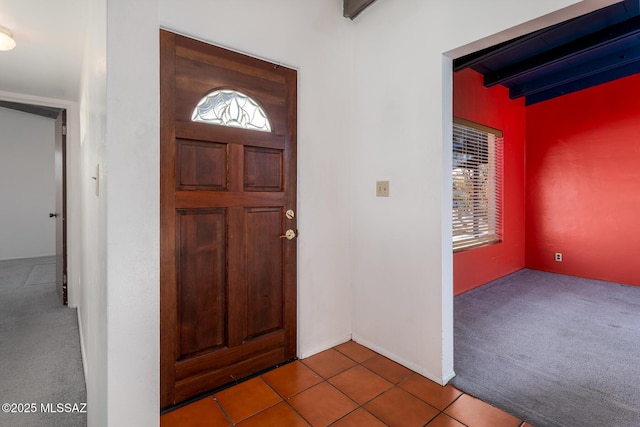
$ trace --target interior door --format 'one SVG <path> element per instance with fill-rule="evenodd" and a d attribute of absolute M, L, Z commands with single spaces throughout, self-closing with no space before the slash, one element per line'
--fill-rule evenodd
<path fill-rule="evenodd" d="M 296 100 L 297 76 L 296 71 L 161 30 L 161 397 L 161 406 L 166 407 L 296 357 Z"/>
<path fill-rule="evenodd" d="M 56 257 L 56 289 L 62 303 L 66 305 L 68 303 L 67 288 L 67 276 L 66 268 L 67 262 L 66 227 L 66 110 L 62 109 L 58 115 L 55 122 L 55 181 L 56 185 L 55 204 L 55 213 L 49 215 L 54 217 L 56 222 L 55 231 Z"/>

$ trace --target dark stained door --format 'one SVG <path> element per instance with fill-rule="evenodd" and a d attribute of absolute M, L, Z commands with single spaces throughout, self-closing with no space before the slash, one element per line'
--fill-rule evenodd
<path fill-rule="evenodd" d="M 296 101 L 297 75 L 295 71 L 161 30 L 161 404 L 166 407 L 296 357 L 296 212 Z M 270 130 L 266 131 L 192 121 L 194 111 L 204 96 L 219 91 L 239 91 L 261 107 L 270 122 Z M 232 110 L 245 104 L 241 100 L 228 107 Z"/>
<path fill-rule="evenodd" d="M 66 110 L 61 110 L 56 119 L 55 124 L 55 165 L 54 169 L 56 185 L 55 206 L 55 212 L 52 216 L 54 217 L 56 222 L 55 231 L 56 257 L 56 286 L 57 292 L 62 303 L 66 305 L 68 300 L 67 291 L 67 280 L 66 267 L 67 261 L 66 228 Z"/>

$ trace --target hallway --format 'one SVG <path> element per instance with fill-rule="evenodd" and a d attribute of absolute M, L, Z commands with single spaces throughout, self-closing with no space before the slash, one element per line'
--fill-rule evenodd
<path fill-rule="evenodd" d="M 86 393 L 79 338 L 78 324 L 76 311 L 61 304 L 55 289 L 55 257 L 38 257 L 34 258 L 6 260 L 0 261 L 0 379 L 0 401 L 2 408 L 0 415 L 0 425 L 16 427 L 45 426 L 78 427 L 86 425 Z"/>

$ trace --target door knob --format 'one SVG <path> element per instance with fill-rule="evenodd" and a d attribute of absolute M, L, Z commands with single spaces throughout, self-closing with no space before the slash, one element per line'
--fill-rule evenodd
<path fill-rule="evenodd" d="M 57 218 L 58 216 L 58 214 L 54 213 L 49 213 L 49 217 L 52 218 Z"/>
<path fill-rule="evenodd" d="M 285 234 L 280 236 L 280 238 L 286 238 L 287 240 L 291 240 L 295 238 L 296 237 L 296 233 L 294 230 L 290 229 L 288 229 L 285 233 Z"/>

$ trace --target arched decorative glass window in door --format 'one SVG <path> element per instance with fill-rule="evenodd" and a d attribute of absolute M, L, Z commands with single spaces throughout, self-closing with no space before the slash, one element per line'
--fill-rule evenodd
<path fill-rule="evenodd" d="M 192 117 L 192 121 L 261 131 L 270 132 L 271 128 L 270 122 L 263 108 L 254 100 L 245 94 L 235 90 L 225 89 L 221 89 L 210 93 L 203 98 L 195 108 Z"/>

